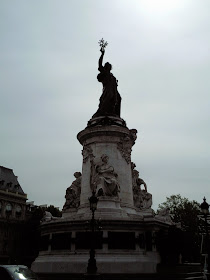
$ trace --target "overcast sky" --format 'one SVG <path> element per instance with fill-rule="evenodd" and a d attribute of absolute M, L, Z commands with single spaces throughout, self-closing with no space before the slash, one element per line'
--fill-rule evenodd
<path fill-rule="evenodd" d="M 82 169 L 82 148 L 76 137 L 77 133 L 86 127 L 87 122 L 97 110 L 103 84 L 97 82 L 99 50 L 98 42 L 102 37 L 108 42 L 104 62 L 109 61 L 113 66 L 112 72 L 118 80 L 118 90 L 122 97 L 121 116 L 127 123 L 127 127 L 138 129 L 138 137 L 132 153 L 132 159 L 153 196 L 153 205 L 154 209 L 170 195 L 178 194 L 201 203 L 204 196 L 210 204 L 210 86 L 210 0 L 204 0 L 82 0 L 58 0 L 14 1 L 0 0 L 0 122 L 1 134 L 0 165 L 12 168 L 29 200 L 38 204 L 52 204 L 62 208 L 66 189 L 74 179 L 73 173 Z"/>

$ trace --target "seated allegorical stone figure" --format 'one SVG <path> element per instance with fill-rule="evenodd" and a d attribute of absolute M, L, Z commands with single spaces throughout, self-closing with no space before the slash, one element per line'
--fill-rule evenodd
<path fill-rule="evenodd" d="M 100 50 L 101 51 L 101 55 L 99 59 L 99 65 L 98 69 L 100 72 L 97 77 L 98 81 L 102 83 L 103 85 L 103 90 L 100 99 L 99 107 L 97 111 L 92 117 L 93 118 L 101 116 L 111 116 L 120 117 L 121 96 L 120 95 L 117 90 L 118 82 L 111 72 L 112 66 L 109 62 L 106 62 L 104 66 L 102 65 L 104 53 L 105 53 L 105 47 L 102 46 Z"/>
<path fill-rule="evenodd" d="M 118 175 L 114 172 L 114 168 L 108 164 L 108 160 L 109 160 L 108 156 L 104 153 L 101 157 L 101 163 L 99 164 L 94 164 L 93 160 L 91 163 L 92 164 L 91 179 L 92 177 L 91 182 L 92 188 L 94 188 L 96 192 L 97 196 L 107 196 L 118 197 L 118 194 L 120 190 L 120 187 L 117 178 Z"/>
<path fill-rule="evenodd" d="M 141 190 L 141 208 L 146 209 L 147 209 L 151 208 L 152 204 L 152 194 L 147 192 L 147 190 L 145 189 L 143 190 Z"/>
<path fill-rule="evenodd" d="M 141 209 L 147 209 L 151 208 L 152 204 L 152 194 L 148 193 L 147 188 L 147 186 L 144 180 L 140 178 L 139 177 L 139 172 L 134 168 L 136 167 L 135 163 L 132 162 L 131 164 L 132 174 L 133 193 L 134 206 Z M 144 189 L 141 188 L 141 185 L 145 186 L 144 187 Z"/>
<path fill-rule="evenodd" d="M 81 180 L 82 176 L 81 172 L 76 172 L 75 171 L 74 176 L 76 179 L 72 182 L 71 186 L 66 189 L 66 196 L 65 194 L 66 201 L 63 207 L 63 211 L 64 210 L 71 208 L 78 208 L 80 204 L 81 185 Z"/>

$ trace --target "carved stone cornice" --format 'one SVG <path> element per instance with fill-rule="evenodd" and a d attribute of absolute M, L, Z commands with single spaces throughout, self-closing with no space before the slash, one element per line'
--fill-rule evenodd
<path fill-rule="evenodd" d="M 84 144 L 88 144 L 91 142 L 90 139 L 97 139 L 97 142 L 102 141 L 109 141 L 107 142 L 113 141 L 114 137 L 116 138 L 117 136 L 117 140 L 115 141 L 119 141 L 119 138 L 122 138 L 130 135 L 130 131 L 127 127 L 115 126 L 95 126 L 93 127 L 88 127 L 80 132 L 78 133 L 77 138 L 82 145 L 84 146 Z"/>
<path fill-rule="evenodd" d="M 92 119 L 88 121 L 87 126 L 88 127 L 92 127 L 100 125 L 101 126 L 108 126 L 106 125 L 110 126 L 112 125 L 126 127 L 126 122 L 122 119 L 118 117 L 108 116 L 101 116 L 103 117 L 92 118 Z"/>

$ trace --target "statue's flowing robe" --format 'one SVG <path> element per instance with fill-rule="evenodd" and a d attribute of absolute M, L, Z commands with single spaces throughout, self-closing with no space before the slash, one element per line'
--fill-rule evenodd
<path fill-rule="evenodd" d="M 100 73 L 98 74 L 97 78 L 99 82 L 102 82 L 103 86 L 103 91 L 101 96 L 100 99 L 99 107 L 97 111 L 93 116 L 93 117 L 106 116 L 113 116 L 120 117 L 120 113 L 121 97 L 117 89 L 117 81 L 113 74 L 109 72 L 102 69 Z"/>

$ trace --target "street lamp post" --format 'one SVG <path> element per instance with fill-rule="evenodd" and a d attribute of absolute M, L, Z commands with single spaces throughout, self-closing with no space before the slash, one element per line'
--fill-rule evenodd
<path fill-rule="evenodd" d="M 92 275 L 97 273 L 97 269 L 95 255 L 95 219 L 94 214 L 97 208 L 97 205 L 98 199 L 95 195 L 95 190 L 94 192 L 93 190 L 92 195 L 89 199 L 90 205 L 90 209 L 92 212 L 92 217 L 90 222 L 91 230 L 91 242 L 90 257 L 88 261 L 87 272 L 87 274 L 92 274 Z"/>
<path fill-rule="evenodd" d="M 203 199 L 203 203 L 201 203 L 200 207 L 203 215 L 204 215 L 205 224 L 206 238 L 206 250 L 205 259 L 204 270 L 204 274 L 208 273 L 209 269 L 209 239 L 208 228 L 208 224 L 207 220 L 209 213 L 209 205 L 206 201 L 206 200 L 205 196 Z"/>

